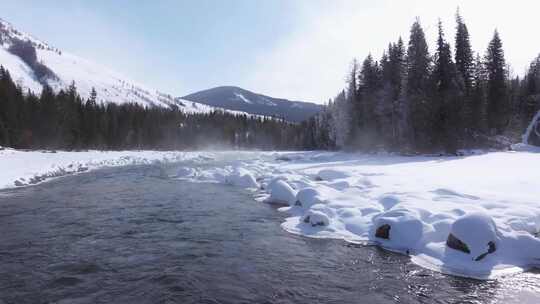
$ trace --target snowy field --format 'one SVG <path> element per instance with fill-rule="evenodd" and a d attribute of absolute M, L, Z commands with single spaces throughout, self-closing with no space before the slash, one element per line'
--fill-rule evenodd
<path fill-rule="evenodd" d="M 252 155 L 252 159 L 238 161 L 231 166 L 201 170 L 190 168 L 179 168 L 178 177 L 201 181 L 214 181 L 252 189 L 259 201 L 282 206 L 280 210 L 291 215 L 281 226 L 289 232 L 311 237 L 342 239 L 351 242 L 378 245 L 390 250 L 410 255 L 413 261 L 421 266 L 446 273 L 484 279 L 517 272 L 540 265 L 540 240 L 536 238 L 540 230 L 540 153 L 528 151 L 515 152 L 497 152 L 461 157 L 411 157 L 320 152 L 305 152 L 268 155 Z"/>
<path fill-rule="evenodd" d="M 458 157 L 408 157 L 388 155 L 371 155 L 323 152 L 150 152 L 59 152 L 55 153 L 27 152 L 6 149 L 0 151 L 0 189 L 37 183 L 50 178 L 103 167 L 139 164 L 158 164 L 197 160 L 177 169 L 170 177 L 198 182 L 214 182 L 249 189 L 258 201 L 277 205 L 289 215 L 282 227 L 289 232 L 310 237 L 342 239 L 351 242 L 378 245 L 390 250 L 410 255 L 413 261 L 421 266 L 446 273 L 484 279 L 517 272 L 540 265 L 540 240 L 536 238 L 540 231 L 540 153 L 532 151 L 497 152 Z M 217 166 L 209 166 L 215 159 Z"/>
<path fill-rule="evenodd" d="M 35 184 L 57 177 L 84 172 L 90 170 L 107 167 L 150 164 L 164 162 L 169 163 L 182 161 L 191 159 L 199 156 L 200 153 L 143 151 L 130 151 L 108 152 L 93 151 L 83 152 L 64 152 L 60 151 L 53 153 L 45 151 L 35 151 L 29 152 L 10 149 L 0 150 L 0 189 L 10 188 Z"/>

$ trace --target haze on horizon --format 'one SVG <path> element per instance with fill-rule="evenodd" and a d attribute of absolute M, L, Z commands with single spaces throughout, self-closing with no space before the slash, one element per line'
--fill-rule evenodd
<path fill-rule="evenodd" d="M 176 96 L 180 96 L 221 85 L 234 85 L 270 96 L 321 103 L 325 102 L 343 88 L 348 68 L 353 58 L 361 60 L 370 53 L 378 59 L 388 44 L 401 36 L 407 41 L 410 27 L 416 16 L 420 17 L 432 51 L 435 43 L 438 18 L 442 19 L 448 40 L 452 42 L 455 30 L 454 16 L 458 6 L 468 26 L 474 50 L 483 55 L 495 28 L 499 31 L 503 42 L 507 61 L 516 75 L 522 75 L 532 59 L 540 53 L 540 39 L 531 39 L 529 32 L 536 27 L 536 15 L 540 8 L 540 2 L 533 0 L 524 0 L 511 4 L 502 0 L 462 1 L 458 0 L 436 1 L 423 0 L 401 1 L 383 0 L 379 1 L 349 0 L 328 1 L 320 0 L 242 0 L 220 1 L 216 0 L 186 1 L 164 0 L 134 4 L 129 0 L 111 1 L 59 0 L 53 6 L 50 2 L 33 0 L 19 0 L 0 2 L 0 17 L 12 23 L 17 27 L 57 47 L 109 67 L 139 82 Z"/>

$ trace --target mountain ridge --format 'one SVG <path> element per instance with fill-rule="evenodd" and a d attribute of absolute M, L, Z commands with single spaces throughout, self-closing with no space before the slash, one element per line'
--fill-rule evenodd
<path fill-rule="evenodd" d="M 234 86 L 222 86 L 187 95 L 188 98 L 179 98 L 138 83 L 119 73 L 99 64 L 56 48 L 50 44 L 29 34 L 19 30 L 5 19 L 0 18 L 0 65 L 10 72 L 13 80 L 26 91 L 30 91 L 39 95 L 44 85 L 51 87 L 56 92 L 66 89 L 74 82 L 81 97 L 85 99 L 90 97 L 92 89 L 96 90 L 98 103 L 111 103 L 120 104 L 133 102 L 145 106 L 176 107 L 187 113 L 208 113 L 215 110 L 225 111 L 233 114 L 270 116 L 282 118 L 288 121 L 297 122 L 307 119 L 321 110 L 321 106 L 315 104 L 272 97 L 256 93 Z M 228 96 L 221 94 L 221 98 L 211 97 L 203 92 L 216 92 L 216 90 L 229 92 Z M 201 94 L 206 97 L 200 99 Z"/>
<path fill-rule="evenodd" d="M 250 91 L 237 86 L 220 86 L 200 91 L 181 97 L 180 98 L 212 106 L 233 110 L 246 112 L 252 114 L 282 118 L 288 121 L 299 122 L 306 120 L 321 111 L 323 107 L 317 104 L 303 101 L 294 101 L 282 98 L 276 98 Z"/>

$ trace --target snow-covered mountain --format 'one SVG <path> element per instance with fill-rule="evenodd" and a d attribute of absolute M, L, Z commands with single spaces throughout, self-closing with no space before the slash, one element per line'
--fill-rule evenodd
<path fill-rule="evenodd" d="M 170 95 L 137 83 L 122 75 L 98 64 L 56 48 L 41 40 L 37 39 L 26 33 L 19 31 L 12 25 L 0 18 L 0 64 L 9 71 L 14 81 L 26 90 L 30 90 L 38 95 L 45 83 L 57 91 L 66 88 L 74 81 L 81 97 L 88 98 L 92 89 L 96 89 L 99 102 L 111 102 L 119 104 L 130 102 L 135 102 L 145 106 L 159 106 L 168 107 L 175 104 L 187 113 L 207 113 L 216 108 L 203 104 L 174 98 Z"/>
<path fill-rule="evenodd" d="M 205 104 L 212 106 L 255 114 L 269 116 L 279 117 L 291 122 L 300 122 L 314 115 L 322 110 L 322 106 L 312 103 L 275 98 L 255 93 L 238 87 L 230 86 L 222 86 L 198 92 L 182 97 L 183 99 Z"/>

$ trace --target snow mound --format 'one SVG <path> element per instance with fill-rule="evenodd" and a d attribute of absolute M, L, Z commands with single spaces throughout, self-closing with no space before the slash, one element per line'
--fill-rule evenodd
<path fill-rule="evenodd" d="M 317 189 L 310 187 L 302 189 L 297 193 L 296 197 L 296 201 L 295 204 L 304 208 L 309 208 L 314 205 L 322 202 L 324 200 L 321 198 L 321 194 Z"/>
<path fill-rule="evenodd" d="M 267 203 L 280 204 L 292 206 L 296 203 L 296 194 L 294 189 L 286 182 L 280 179 L 279 179 L 274 182 L 269 184 L 270 197 L 266 201 Z"/>
<path fill-rule="evenodd" d="M 272 178 L 269 183 L 265 186 L 264 185 L 264 189 L 272 189 L 278 181 L 283 181 L 288 182 L 289 180 L 290 179 L 286 176 L 278 176 L 273 178 Z"/>
<path fill-rule="evenodd" d="M 313 227 L 320 226 L 328 226 L 330 222 L 330 220 L 328 216 L 324 213 L 320 211 L 313 210 L 309 210 L 302 218 L 302 222 L 309 224 Z"/>
<path fill-rule="evenodd" d="M 407 252 L 417 247 L 417 243 L 422 239 L 424 232 L 429 230 L 420 218 L 419 214 L 413 211 L 406 209 L 395 209 L 380 214 L 374 218 L 374 224 L 372 228 L 372 240 L 380 244 L 384 247 L 389 249 Z"/>
<path fill-rule="evenodd" d="M 229 175 L 225 177 L 225 183 L 236 186 L 246 188 L 259 188 L 259 185 L 256 180 L 252 173 L 246 170 L 241 168 L 237 168 L 236 170 Z"/>
<path fill-rule="evenodd" d="M 448 247 L 461 251 L 472 256 L 477 261 L 481 260 L 485 257 L 487 253 L 492 253 L 496 251 L 496 248 L 499 241 L 499 234 L 492 218 L 483 213 L 471 213 L 459 218 L 452 224 L 450 233 L 447 242 Z"/>

